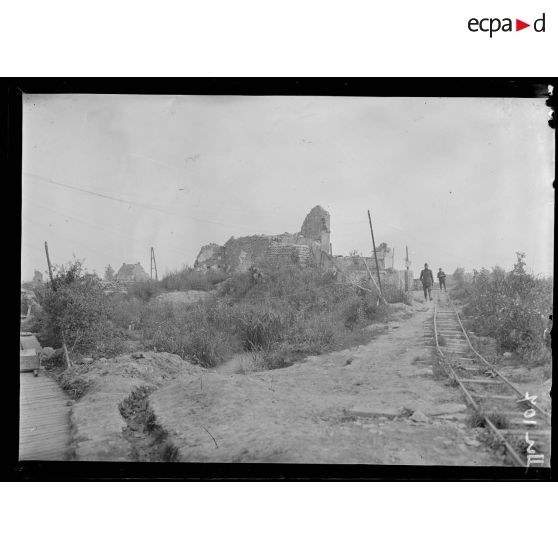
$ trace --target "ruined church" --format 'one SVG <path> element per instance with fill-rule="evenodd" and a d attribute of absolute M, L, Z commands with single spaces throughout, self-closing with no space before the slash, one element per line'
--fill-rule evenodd
<path fill-rule="evenodd" d="M 349 256 L 333 255 L 330 237 L 330 214 L 318 204 L 306 216 L 299 232 L 274 235 L 256 235 L 237 238 L 231 237 L 223 246 L 213 243 L 202 247 L 194 264 L 195 269 L 202 271 L 213 270 L 221 270 L 227 272 L 242 272 L 261 265 L 301 266 L 316 265 L 323 269 L 341 273 L 345 280 L 353 281 L 367 280 L 371 272 L 376 273 L 376 259 L 382 280 L 401 287 L 405 282 L 405 272 L 395 270 L 391 261 L 393 252 L 384 242 L 377 247 L 375 259 L 373 253 L 368 256 L 353 255 Z M 386 266 L 386 262 L 391 262 L 391 267 Z"/>
<path fill-rule="evenodd" d="M 194 266 L 198 270 L 220 269 L 228 272 L 235 271 L 246 271 L 252 267 L 266 263 L 281 265 L 297 265 L 304 266 L 314 263 L 319 264 L 325 255 L 331 257 L 330 228 L 330 214 L 320 206 L 316 206 L 308 214 L 304 220 L 300 232 L 275 235 L 258 235 L 236 238 L 232 237 L 222 246 L 215 244 L 210 244 L 202 247 L 196 259 Z"/>

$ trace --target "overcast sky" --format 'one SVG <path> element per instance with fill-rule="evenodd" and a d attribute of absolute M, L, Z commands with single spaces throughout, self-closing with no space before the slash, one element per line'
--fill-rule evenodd
<path fill-rule="evenodd" d="M 149 274 L 150 246 L 154 246 L 159 274 L 193 263 L 201 246 L 211 242 L 223 244 L 231 237 L 299 231 L 306 213 L 318 203 L 330 212 L 333 253 L 346 255 L 353 249 L 369 255 L 371 246 L 366 209 L 371 210 L 376 241 L 395 247 L 395 266 L 402 269 L 406 244 L 415 273 L 426 263 L 451 273 L 458 265 L 469 269 L 499 265 L 510 269 L 517 250 L 527 253 L 527 264 L 535 273 L 552 274 L 554 194 L 552 189 L 554 141 L 548 122 L 548 109 L 542 99 L 460 99 L 416 98 L 145 96 L 89 95 L 26 95 L 23 104 L 23 199 L 22 278 L 31 278 L 34 269 L 45 271 L 44 242 L 48 240 L 52 263 L 66 263 L 74 254 L 101 275 L 109 263 L 116 270 L 124 263 L 141 262 Z"/>

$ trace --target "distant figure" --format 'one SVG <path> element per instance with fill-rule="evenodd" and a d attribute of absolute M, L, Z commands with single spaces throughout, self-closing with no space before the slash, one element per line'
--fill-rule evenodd
<path fill-rule="evenodd" d="M 428 267 L 429 264 L 425 263 L 424 268 L 421 272 L 420 277 L 420 281 L 422 282 L 425 300 L 429 297 L 431 301 L 432 299 L 431 291 L 433 284 L 433 276 L 432 271 Z"/>
<path fill-rule="evenodd" d="M 446 279 L 446 275 L 443 271 L 442 268 L 439 268 L 439 273 L 438 271 L 437 277 L 439 281 L 441 291 L 443 287 L 443 290 L 446 291 L 446 285 L 445 281 Z"/>

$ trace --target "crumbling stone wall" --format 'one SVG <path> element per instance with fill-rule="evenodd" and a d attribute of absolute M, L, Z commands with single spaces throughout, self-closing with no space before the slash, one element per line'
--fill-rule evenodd
<path fill-rule="evenodd" d="M 330 238 L 330 214 L 318 204 L 306 215 L 300 232 L 294 233 L 287 232 L 277 235 L 258 235 L 236 238 L 232 237 L 222 246 L 213 243 L 202 247 L 194 265 L 196 269 L 206 270 L 211 269 L 222 269 L 226 271 L 248 271 L 251 267 L 264 264 L 281 265 L 296 265 L 305 266 L 313 263 L 323 269 L 341 273 L 353 280 L 368 279 L 369 275 L 361 256 L 332 256 Z M 378 267 L 382 273 L 386 271 L 386 260 L 392 252 L 383 242 L 377 248 Z M 372 257 L 365 257 L 366 263 L 372 273 L 376 274 L 376 259 Z"/>
<path fill-rule="evenodd" d="M 196 259 L 195 266 L 196 268 L 205 270 L 214 269 L 220 269 L 225 267 L 225 248 L 214 243 L 212 243 L 202 247 Z"/>
<path fill-rule="evenodd" d="M 269 248 L 265 255 L 265 261 L 272 265 L 298 265 L 304 267 L 311 264 L 313 259 L 312 252 L 309 246 L 303 245 L 274 243 Z"/>
<path fill-rule="evenodd" d="M 303 223 L 301 232 L 291 233 L 286 232 L 278 235 L 258 235 L 236 238 L 232 237 L 222 246 L 213 243 L 202 247 L 196 259 L 194 267 L 201 270 L 216 269 L 223 269 L 227 271 L 247 271 L 250 267 L 266 263 L 274 265 L 308 265 L 313 262 L 319 265 L 321 260 L 321 251 L 331 255 L 330 240 L 330 218 L 329 213 L 319 206 L 315 206 L 306 217 Z"/>
<path fill-rule="evenodd" d="M 322 250 L 331 256 L 330 229 L 330 214 L 320 206 L 318 205 L 311 210 L 305 218 L 300 233 L 302 237 L 319 243 Z"/>
<path fill-rule="evenodd" d="M 251 236 L 238 238 L 232 238 L 224 245 L 224 259 L 227 270 L 242 271 L 246 271 L 252 266 L 265 259 L 265 255 L 273 242 L 272 237 L 264 235 Z"/>

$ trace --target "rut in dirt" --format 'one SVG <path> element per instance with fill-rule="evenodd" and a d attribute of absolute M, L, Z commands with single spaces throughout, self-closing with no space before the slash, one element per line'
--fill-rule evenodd
<path fill-rule="evenodd" d="M 131 456 L 134 461 L 147 462 L 169 462 L 178 461 L 178 450 L 168 439 L 168 433 L 160 427 L 149 404 L 149 395 L 157 388 L 148 386 L 141 386 L 133 391 L 131 395 L 120 404 L 119 410 L 127 425 L 123 432 L 125 438 L 131 444 L 132 450 Z"/>

